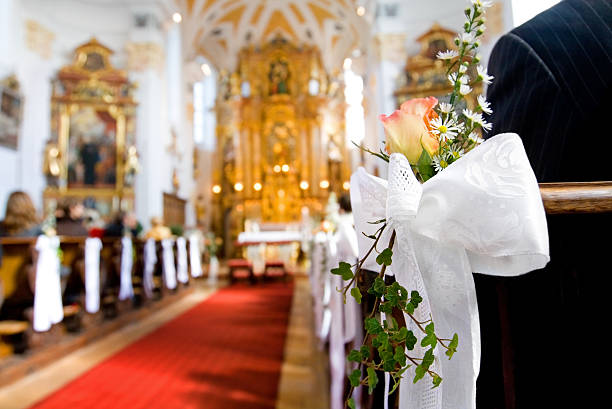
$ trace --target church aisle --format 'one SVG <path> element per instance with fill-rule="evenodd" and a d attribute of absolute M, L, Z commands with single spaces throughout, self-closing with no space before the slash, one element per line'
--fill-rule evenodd
<path fill-rule="evenodd" d="M 59 408 L 72 407 L 103 408 L 239 408 L 274 408 L 283 357 L 283 350 L 293 289 L 293 283 L 273 283 L 258 286 L 237 285 L 222 290 L 119 352 L 37 404 L 32 408 Z"/>

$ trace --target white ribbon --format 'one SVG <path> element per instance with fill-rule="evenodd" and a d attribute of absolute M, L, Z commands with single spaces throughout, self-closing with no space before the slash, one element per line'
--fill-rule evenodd
<path fill-rule="evenodd" d="M 212 286 L 216 285 L 218 275 L 219 267 L 219 262 L 216 256 L 212 255 L 210 259 L 208 275 L 208 284 Z"/>
<path fill-rule="evenodd" d="M 202 276 L 203 274 L 201 263 L 200 238 L 197 234 L 192 234 L 189 238 L 189 245 L 190 243 L 189 251 L 191 271 L 191 274 L 194 278 Z"/>
<path fill-rule="evenodd" d="M 176 242 L 177 246 L 177 278 L 179 282 L 185 284 L 189 281 L 188 268 L 188 263 L 187 252 L 186 241 L 184 237 L 179 237 Z"/>
<path fill-rule="evenodd" d="M 131 237 L 124 236 L 121 241 L 122 246 L 121 259 L 120 284 L 119 299 L 122 300 L 133 298 L 132 267 L 133 269 L 133 247 Z"/>
<path fill-rule="evenodd" d="M 155 266 L 157 262 L 156 248 L 156 244 L 154 239 L 151 238 L 146 241 L 144 248 L 144 257 L 145 261 L 144 266 L 143 283 L 143 287 L 145 294 L 148 298 L 151 298 L 153 294 L 154 283 L 153 280 L 153 274 Z"/>
<path fill-rule="evenodd" d="M 500 134 L 486 141 L 421 186 L 416 180 L 405 157 L 399 154 L 390 155 L 389 182 L 368 174 L 362 167 L 351 177 L 351 197 L 359 237 L 362 229 L 371 235 L 380 225 L 367 225 L 369 221 L 386 218 L 389 224 L 388 235 L 394 229 L 397 235 L 391 268 L 398 282 L 407 289 L 419 291 L 424 300 L 415 313 L 416 319 L 423 322 L 433 316 L 437 332 L 441 337 L 459 336 L 459 346 L 452 360 L 448 360 L 439 344 L 435 350 L 436 358 L 431 368 L 444 379 L 440 387 L 433 389 L 427 378 L 414 385 L 409 374 L 402 379 L 400 386 L 400 409 L 475 408 L 475 384 L 479 369 L 480 355 L 480 338 L 478 312 L 472 272 L 502 276 L 516 276 L 545 266 L 549 260 L 548 237 L 545 215 L 538 186 L 520 139 L 517 134 Z M 371 243 L 360 241 L 360 254 L 364 255 Z M 419 329 L 406 317 L 408 327 L 418 335 Z M 417 346 L 410 354 L 417 356 L 425 351 Z M 385 246 L 389 239 L 385 235 L 379 247 Z"/>
<path fill-rule="evenodd" d="M 85 242 L 85 285 L 86 289 L 85 306 L 87 312 L 92 314 L 99 311 L 100 301 L 100 251 L 102 248 L 102 241 L 98 238 L 87 238 Z"/>
<path fill-rule="evenodd" d="M 63 314 L 62 295 L 60 277 L 60 261 L 58 256 L 59 242 L 59 238 L 42 235 L 37 238 L 36 247 L 38 254 L 36 269 L 33 314 L 33 329 L 40 332 L 49 330 L 53 324 L 60 322 L 63 318 Z"/>
<path fill-rule="evenodd" d="M 177 285 L 176 269 L 174 261 L 174 255 L 173 251 L 174 239 L 163 239 L 162 242 L 162 248 L 163 268 L 164 280 L 168 289 L 175 289 Z"/>

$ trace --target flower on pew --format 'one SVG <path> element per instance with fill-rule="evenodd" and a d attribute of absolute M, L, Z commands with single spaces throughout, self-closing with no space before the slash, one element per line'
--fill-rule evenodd
<path fill-rule="evenodd" d="M 477 97 L 478 105 L 471 110 L 463 109 L 465 96 L 470 94 L 479 82 L 489 83 L 493 79 L 479 63 L 481 58 L 477 53 L 480 38 L 484 32 L 484 12 L 491 2 L 479 0 L 471 0 L 471 6 L 465 9 L 466 20 L 463 32 L 455 40 L 456 49 L 437 53 L 437 57 L 447 65 L 447 73 L 452 89 L 446 102 L 440 102 L 434 97 L 411 99 L 390 115 L 379 115 L 384 127 L 386 140 L 385 147 L 377 152 L 358 145 L 361 149 L 390 163 L 389 175 L 397 171 L 404 183 L 397 187 L 390 183 L 385 189 L 388 195 L 386 205 L 387 218 L 368 222 L 378 228 L 373 234 L 362 233 L 373 241 L 369 251 L 353 266 L 343 261 L 330 273 L 339 275 L 348 283 L 340 290 L 345 298 L 349 292 L 361 304 L 363 295 L 353 284 L 363 281 L 360 277 L 364 263 L 369 256 L 375 257 L 380 271 L 367 293 L 375 297 L 374 309 L 364 320 L 365 335 L 363 346 L 350 352 L 347 359 L 359 366 L 348 375 L 351 387 L 344 407 L 355 408 L 355 402 L 351 396 L 354 388 L 365 385 L 371 394 L 379 381 L 376 371 L 382 370 L 390 374 L 393 393 L 410 367 L 413 384 L 427 377 L 435 388 L 442 384 L 442 377 L 437 371 L 439 364 L 435 362 L 441 349 L 449 360 L 459 351 L 459 336 L 455 333 L 442 336 L 437 333 L 433 317 L 417 319 L 424 303 L 427 311 L 431 312 L 426 295 L 414 290 L 410 291 L 397 282 L 387 285 L 384 280 L 386 268 L 391 268 L 398 220 L 391 219 L 397 215 L 405 220 L 416 215 L 422 190 L 420 185 L 446 169 L 482 142 L 481 132 L 491 130 L 483 115 L 493 111 L 483 95 Z M 408 322 L 403 327 L 390 315 L 396 311 L 402 313 Z M 406 191 L 412 191 L 416 203 L 402 203 Z M 413 171 L 415 177 L 407 176 L 398 153 L 407 159 L 406 169 Z M 388 242 L 383 250 L 379 242 L 384 233 Z M 376 348 L 378 357 L 375 362 L 369 347 Z M 377 317 L 379 313 L 388 315 L 381 323 Z M 478 74 L 470 78 L 473 66 Z M 390 237 L 386 230 L 392 230 Z"/>

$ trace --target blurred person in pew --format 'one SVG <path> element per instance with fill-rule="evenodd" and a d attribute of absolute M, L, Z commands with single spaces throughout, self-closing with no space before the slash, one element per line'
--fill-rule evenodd
<path fill-rule="evenodd" d="M 58 235 L 63 236 L 83 237 L 88 235 L 88 231 L 83 222 L 84 207 L 81 202 L 73 198 L 66 198 L 61 204 L 58 210 L 58 216 L 56 220 L 56 231 Z"/>
<path fill-rule="evenodd" d="M 142 231 L 142 226 L 137 220 L 134 214 L 130 212 L 118 212 L 114 217 L 112 221 L 106 225 L 104 232 L 104 237 L 121 237 L 128 233 L 130 233 L 133 238 L 138 237 Z"/>
<path fill-rule="evenodd" d="M 5 218 L 0 224 L 0 236 L 25 237 L 34 237 L 43 233 L 40 224 L 41 221 L 31 199 L 27 193 L 20 191 L 16 191 L 11 193 L 7 201 L 6 207 Z"/>
<path fill-rule="evenodd" d="M 573 358 L 571 350 L 579 345 L 580 332 L 588 328 L 600 328 L 608 320 L 610 279 L 608 254 L 612 229 L 612 214 L 573 214 L 547 215 L 551 262 L 544 268 L 518 277 L 506 278 L 474 274 L 479 309 L 482 344 L 482 357 L 477 387 L 477 404 L 478 408 L 599 407 L 598 401 L 607 400 L 605 376 L 600 379 L 589 375 L 596 368 L 608 368 L 611 361 L 603 354 L 598 354 L 591 359 Z M 516 132 L 521 137 L 538 182 L 579 182 L 612 180 L 612 171 L 606 149 L 609 132 L 607 117 L 612 110 L 612 3 L 608 0 L 564 0 L 503 36 L 495 46 L 489 60 L 488 73 L 495 78 L 487 93 L 493 112 L 490 118 L 493 126 L 489 136 L 505 132 Z M 547 343 L 540 348 L 533 342 L 535 334 Z M 562 333 L 568 342 L 557 342 Z"/>
<path fill-rule="evenodd" d="M 153 217 L 151 220 L 151 228 L 145 235 L 145 239 L 152 238 L 157 241 L 173 237 L 170 229 L 164 225 L 163 220 L 158 217 Z"/>

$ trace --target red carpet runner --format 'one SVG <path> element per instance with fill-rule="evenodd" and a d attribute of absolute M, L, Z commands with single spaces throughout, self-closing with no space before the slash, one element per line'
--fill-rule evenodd
<path fill-rule="evenodd" d="M 273 283 L 254 286 L 238 285 L 221 290 L 208 299 L 103 362 L 34 406 L 41 409 L 59 408 L 176 409 L 198 408 L 211 409 L 272 409 L 275 405 L 293 288 L 293 283 Z"/>

